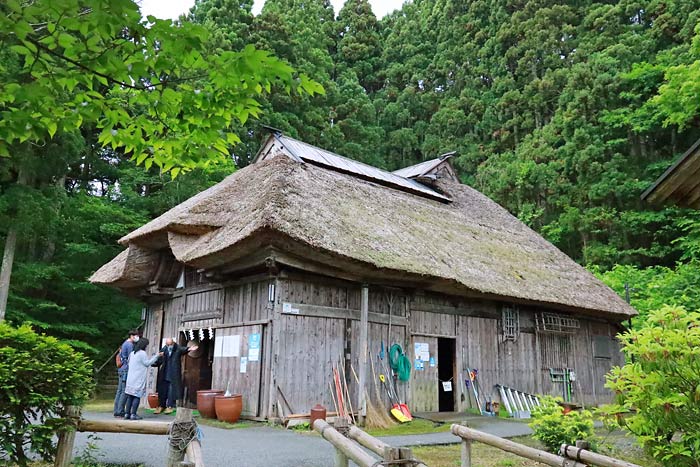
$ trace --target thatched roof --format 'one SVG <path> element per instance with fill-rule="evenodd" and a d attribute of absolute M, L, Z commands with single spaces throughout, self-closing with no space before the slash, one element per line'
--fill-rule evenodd
<path fill-rule="evenodd" d="M 286 156 L 284 148 L 277 144 L 259 162 L 236 172 L 217 185 L 180 205 L 121 239 L 123 245 L 140 250 L 170 249 L 177 260 L 197 268 L 214 269 L 233 263 L 265 245 L 272 244 L 279 248 L 328 265 L 342 265 L 343 270 L 355 272 L 368 280 L 379 277 L 420 281 L 429 289 L 497 298 L 507 301 L 542 304 L 556 308 L 591 312 L 622 319 L 637 313 L 608 287 L 493 201 L 470 187 L 448 180 L 436 181 L 435 189 L 445 194 L 453 201 L 448 203 L 310 163 L 304 163 Z M 91 281 L 121 286 L 129 270 L 121 255 L 93 275 Z"/>
<path fill-rule="evenodd" d="M 700 209 L 700 140 L 698 140 L 671 166 L 641 195 L 642 199 L 650 202 L 659 204 L 669 202 L 685 207 Z"/>

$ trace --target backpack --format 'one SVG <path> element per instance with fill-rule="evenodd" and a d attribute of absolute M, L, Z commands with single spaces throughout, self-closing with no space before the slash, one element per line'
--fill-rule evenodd
<path fill-rule="evenodd" d="M 116 366 L 117 368 L 121 368 L 123 364 L 121 356 L 121 347 L 120 345 L 117 352 L 115 362 L 116 360 Z"/>

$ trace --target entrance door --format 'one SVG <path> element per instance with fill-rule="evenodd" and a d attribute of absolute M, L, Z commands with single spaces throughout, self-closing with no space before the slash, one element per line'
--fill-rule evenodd
<path fill-rule="evenodd" d="M 439 408 L 439 412 L 451 412 L 455 410 L 455 397 L 456 381 L 454 377 L 455 373 L 455 339 L 449 338 L 438 338 L 438 350 L 437 354 L 438 380 Z"/>
<path fill-rule="evenodd" d="M 214 343 L 206 334 L 204 339 L 198 342 L 198 349 L 187 354 L 183 359 L 183 397 L 185 401 L 196 406 L 197 400 L 197 390 L 212 389 L 212 366 L 214 350 Z M 180 345 L 187 345 L 186 341 L 181 337 Z"/>

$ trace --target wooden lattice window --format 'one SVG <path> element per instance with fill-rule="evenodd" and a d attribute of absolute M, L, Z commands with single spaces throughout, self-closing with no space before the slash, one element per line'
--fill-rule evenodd
<path fill-rule="evenodd" d="M 580 324 L 578 319 L 559 314 L 542 312 L 538 314 L 536 319 L 538 331 L 545 332 L 571 334 L 576 333 L 580 327 Z"/>
<path fill-rule="evenodd" d="M 546 334 L 541 336 L 540 341 L 540 352 L 541 368 L 546 370 L 552 368 L 570 368 L 572 363 L 573 356 L 572 353 L 573 347 L 570 335 L 560 334 Z"/>
<path fill-rule="evenodd" d="M 504 306 L 502 310 L 502 327 L 503 335 L 505 340 L 517 340 L 520 330 L 519 315 L 519 311 L 517 308 L 510 306 Z"/>

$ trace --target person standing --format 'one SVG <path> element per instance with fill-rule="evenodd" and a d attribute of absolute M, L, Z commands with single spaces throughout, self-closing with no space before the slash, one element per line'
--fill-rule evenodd
<path fill-rule="evenodd" d="M 128 373 L 124 392 L 126 395 L 126 406 L 124 418 L 128 420 L 139 420 L 143 417 L 137 416 L 137 411 L 140 403 L 140 399 L 145 395 L 147 374 L 149 367 L 158 360 L 160 354 L 155 354 L 149 358 L 145 350 L 150 342 L 145 338 L 141 338 L 134 346 L 134 350 L 130 356 Z"/>
<path fill-rule="evenodd" d="M 128 372 L 129 362 L 130 355 L 133 351 L 135 343 L 139 341 L 139 334 L 137 330 L 131 330 L 128 334 L 128 338 L 123 342 L 120 348 L 117 361 L 118 367 L 118 384 L 114 404 L 113 416 L 118 417 L 123 417 L 125 413 L 126 395 L 124 391 Z"/>
<path fill-rule="evenodd" d="M 176 403 L 182 396 L 181 357 L 191 351 L 197 350 L 198 346 L 194 345 L 187 347 L 181 346 L 176 343 L 174 338 L 167 338 L 165 344 L 161 350 L 161 355 L 157 383 L 157 390 L 159 398 L 159 407 L 153 412 L 157 414 L 162 412 L 167 414 L 172 413 L 175 409 Z"/>

